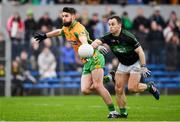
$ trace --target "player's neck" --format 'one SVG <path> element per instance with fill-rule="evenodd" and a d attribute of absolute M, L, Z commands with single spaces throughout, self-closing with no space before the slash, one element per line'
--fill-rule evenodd
<path fill-rule="evenodd" d="M 67 28 L 72 29 L 77 22 L 76 20 L 73 20 L 71 24 L 71 25 Z"/>

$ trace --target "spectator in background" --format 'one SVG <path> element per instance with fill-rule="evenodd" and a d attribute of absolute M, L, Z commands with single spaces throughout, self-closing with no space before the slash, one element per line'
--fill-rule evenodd
<path fill-rule="evenodd" d="M 54 3 L 54 0 L 41 0 L 41 5 L 47 5 L 51 3 Z"/>
<path fill-rule="evenodd" d="M 23 96 L 23 83 L 21 82 L 25 79 L 21 80 L 23 78 L 17 76 L 21 76 L 19 63 L 18 62 L 17 60 L 13 60 L 12 63 L 12 96 L 18 95 L 19 96 Z"/>
<path fill-rule="evenodd" d="M 54 3 L 57 4 L 74 4 L 76 2 L 73 0 L 54 0 Z"/>
<path fill-rule="evenodd" d="M 104 3 L 107 4 L 117 4 L 119 2 L 116 0 L 104 0 Z"/>
<path fill-rule="evenodd" d="M 125 12 L 127 11 L 123 12 L 122 19 L 122 21 L 124 29 L 131 30 L 133 26 L 133 24 L 129 17 L 127 12 Z"/>
<path fill-rule="evenodd" d="M 92 17 L 89 22 L 89 28 L 87 28 L 87 30 L 89 33 L 91 39 L 95 39 L 94 36 L 94 32 L 96 25 L 99 21 L 99 17 L 98 13 L 94 13 L 92 16 Z"/>
<path fill-rule="evenodd" d="M 172 28 L 173 30 L 176 26 L 177 16 L 175 11 L 172 11 L 170 14 L 169 18 L 166 24 L 166 26 L 168 26 Z"/>
<path fill-rule="evenodd" d="M 176 25 L 174 29 L 174 32 L 178 34 L 178 35 L 180 39 L 180 19 L 176 21 Z"/>
<path fill-rule="evenodd" d="M 57 76 L 56 73 L 56 67 L 57 63 L 53 54 L 49 48 L 48 47 L 44 47 L 42 51 L 38 57 L 38 64 L 39 68 L 40 78 L 52 78 Z"/>
<path fill-rule="evenodd" d="M 162 56 L 164 51 L 164 37 L 161 29 L 159 28 L 158 27 L 158 23 L 157 25 L 156 21 L 152 21 L 151 23 L 151 27 L 150 31 L 147 36 L 147 42 L 149 46 L 150 44 L 149 49 L 149 61 L 148 63 L 158 64 L 162 64 L 164 60 L 164 58 L 163 60 L 164 56 Z"/>
<path fill-rule="evenodd" d="M 111 6 L 106 6 L 105 11 L 107 16 L 109 17 L 114 15 L 117 14 L 113 11 Z"/>
<path fill-rule="evenodd" d="M 149 20 L 144 16 L 144 12 L 143 8 L 139 8 L 141 7 L 137 8 L 137 15 L 133 21 L 133 29 L 134 33 L 139 40 L 140 44 L 141 44 L 143 49 L 146 56 L 146 60 L 148 60 L 149 56 L 148 58 L 149 51 L 148 53 L 149 46 L 150 46 L 152 45 L 148 45 L 146 38 L 147 35 L 149 31 Z"/>
<path fill-rule="evenodd" d="M 107 19 L 107 17 L 108 16 L 104 15 L 102 16 L 102 20 L 97 23 L 94 30 L 94 37 L 97 38 L 101 37 L 101 36 L 109 31 Z"/>
<path fill-rule="evenodd" d="M 41 32 L 49 32 L 50 31 L 47 25 L 42 25 L 40 29 Z"/>
<path fill-rule="evenodd" d="M 66 42 L 64 47 L 61 49 L 60 48 L 61 56 L 60 61 L 63 61 L 64 66 L 64 70 L 67 71 L 69 71 L 76 70 L 76 66 L 77 66 L 75 58 L 75 53 L 70 43 Z"/>
<path fill-rule="evenodd" d="M 80 21 L 85 27 L 85 29 L 86 27 L 89 33 L 89 30 L 92 31 L 90 26 L 89 23 L 90 20 L 88 10 L 85 8 L 84 7 L 82 13 L 80 17 Z"/>
<path fill-rule="evenodd" d="M 25 33 L 24 37 L 25 41 L 25 48 L 28 49 L 29 49 L 29 47 L 30 43 L 29 43 L 31 38 L 33 34 L 37 29 L 37 24 L 33 16 L 33 13 L 31 9 L 29 9 L 26 14 L 27 16 L 27 17 L 24 22 L 25 26 Z"/>
<path fill-rule="evenodd" d="M 149 27 L 149 20 L 144 16 L 144 12 L 143 8 L 138 8 L 137 11 L 137 15 L 133 21 L 133 29 L 138 30 L 139 30 L 140 26 L 142 26 L 143 24 L 144 28 L 144 29 L 148 29 Z"/>
<path fill-rule="evenodd" d="M 12 77 L 13 75 L 12 80 L 12 94 L 13 96 L 17 95 L 20 96 L 18 95 L 22 96 L 24 94 L 23 83 L 27 82 L 36 83 L 36 79 L 32 76 L 29 70 L 28 56 L 27 53 L 28 52 L 22 51 L 20 57 L 20 59 L 13 60 L 12 63 Z"/>
<path fill-rule="evenodd" d="M 24 30 L 24 23 L 20 16 L 18 12 L 16 12 L 8 19 L 7 26 L 7 30 L 11 39 L 11 40 L 18 39 L 16 40 L 21 40 L 22 38 L 22 34 Z"/>
<path fill-rule="evenodd" d="M 42 27 L 43 26 L 47 26 L 48 28 L 48 30 L 52 30 L 53 25 L 53 21 L 52 20 L 49 16 L 49 13 L 47 12 L 46 11 L 40 19 L 39 18 L 38 25 L 40 30 Z"/>
<path fill-rule="evenodd" d="M 61 28 L 62 28 L 63 25 L 62 20 L 62 12 L 60 11 L 57 18 L 54 22 L 54 26 L 56 29 Z"/>
<path fill-rule="evenodd" d="M 80 17 L 80 22 L 86 21 L 85 22 L 89 23 L 90 18 L 89 17 L 89 12 L 87 8 L 83 8 L 83 10 Z M 87 25 L 86 23 L 85 25 Z"/>
<path fill-rule="evenodd" d="M 5 72 L 4 65 L 0 63 L 0 77 L 5 77 Z M 0 79 L 0 81 L 1 81 L 1 80 Z"/>
<path fill-rule="evenodd" d="M 38 0 L 32 0 L 32 4 L 35 5 L 40 5 L 40 2 L 42 1 Z"/>
<path fill-rule="evenodd" d="M 143 24 L 140 24 L 138 29 L 136 29 L 135 28 L 134 33 L 142 46 L 143 49 L 146 57 L 147 62 L 149 59 L 149 57 L 148 56 L 150 52 L 149 49 L 151 45 L 148 44 L 147 37 L 149 30 L 146 28 L 145 28 Z"/>
<path fill-rule="evenodd" d="M 20 16 L 18 12 L 15 12 L 14 15 L 9 18 L 7 24 L 7 30 L 11 39 L 12 43 L 12 57 L 13 59 L 20 54 L 20 53 L 22 49 L 22 41 L 24 29 L 24 23 Z"/>
<path fill-rule="evenodd" d="M 143 0 L 127 0 L 128 2 L 128 4 L 137 4 L 135 5 L 139 4 L 143 4 Z"/>
<path fill-rule="evenodd" d="M 37 71 L 38 70 L 38 66 L 37 61 L 38 63 L 38 57 L 40 53 L 40 51 L 39 44 L 35 44 L 31 47 L 30 56 L 31 69 Z M 32 44 L 32 43 L 34 39 L 35 38 L 31 38 L 31 46 Z"/>
<path fill-rule="evenodd" d="M 89 4 L 97 5 L 101 3 L 101 0 L 86 0 L 86 3 Z"/>
<path fill-rule="evenodd" d="M 170 2 L 169 0 L 170 4 L 177 5 L 179 3 L 180 5 L 180 1 L 178 0 L 170 0 Z"/>
<path fill-rule="evenodd" d="M 56 29 L 61 28 L 62 28 L 63 25 L 62 20 L 62 11 L 60 11 L 58 15 L 58 16 L 54 22 L 54 26 Z M 57 43 L 55 44 L 59 46 L 63 44 L 64 46 L 64 41 L 65 41 L 64 37 L 58 38 L 60 37 L 55 37 L 55 41 L 53 41 Z M 61 42 L 62 42 L 62 43 L 61 44 Z"/>
<path fill-rule="evenodd" d="M 60 60 L 58 58 L 60 54 L 58 50 L 58 46 L 57 48 L 56 44 L 52 44 L 53 41 L 49 38 L 45 39 L 43 42 L 45 47 L 48 47 L 51 51 L 55 57 L 55 59 L 57 63 L 56 70 L 59 70 L 59 64 L 58 60 Z"/>
<path fill-rule="evenodd" d="M 22 76 L 21 75 L 22 79 L 25 79 L 23 81 L 27 80 L 33 83 L 36 83 L 36 79 L 32 76 L 30 70 L 31 69 L 30 66 L 31 68 L 30 63 L 28 59 L 28 55 L 26 51 L 22 51 L 20 55 L 19 64 L 20 68 L 20 72 Z"/>
<path fill-rule="evenodd" d="M 43 43 L 44 43 L 44 46 L 49 48 L 55 57 L 58 57 L 58 53 L 56 52 L 58 52 L 56 46 L 55 46 L 51 43 L 53 42 L 50 38 L 46 38 L 48 39 L 45 39 Z"/>
<path fill-rule="evenodd" d="M 166 66 L 166 70 L 171 71 L 179 70 L 178 69 L 179 64 L 179 59 L 180 43 L 180 39 L 177 34 L 174 33 L 171 37 L 168 38 L 170 38 L 168 42 L 166 42 L 165 47 L 165 54 L 166 58 L 165 62 Z"/>
<path fill-rule="evenodd" d="M 169 18 L 167 22 L 167 25 L 165 29 L 164 30 L 164 36 L 166 37 L 168 33 L 169 35 L 169 32 L 172 33 L 178 34 L 176 35 L 180 37 L 180 21 L 179 21 L 175 12 L 176 11 L 172 11 Z"/>
<path fill-rule="evenodd" d="M 165 27 L 165 23 L 164 19 L 161 15 L 160 11 L 160 7 L 156 6 L 155 9 L 155 10 L 153 14 L 150 18 L 151 23 L 152 21 L 156 21 L 156 22 L 158 25 L 159 30 L 161 30 Z"/>

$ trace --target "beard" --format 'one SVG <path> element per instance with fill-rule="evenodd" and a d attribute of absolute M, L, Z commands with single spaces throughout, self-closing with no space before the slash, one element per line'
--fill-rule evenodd
<path fill-rule="evenodd" d="M 68 27 L 71 25 L 72 21 L 68 22 L 63 23 L 63 26 Z"/>

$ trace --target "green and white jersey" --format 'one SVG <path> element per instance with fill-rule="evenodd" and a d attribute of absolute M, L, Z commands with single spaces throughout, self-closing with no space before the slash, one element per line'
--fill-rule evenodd
<path fill-rule="evenodd" d="M 111 50 L 115 55 L 118 58 L 119 62 L 123 64 L 123 65 L 127 65 L 128 66 L 134 64 L 138 59 L 139 61 L 139 57 L 138 55 L 135 51 L 136 48 L 140 46 L 140 44 L 137 40 L 135 36 L 130 32 L 126 30 L 122 29 L 120 35 L 118 36 L 114 36 L 110 33 L 105 34 L 104 36 L 99 39 L 103 42 L 101 43 L 106 43 L 108 46 L 109 44 L 109 46 Z"/>

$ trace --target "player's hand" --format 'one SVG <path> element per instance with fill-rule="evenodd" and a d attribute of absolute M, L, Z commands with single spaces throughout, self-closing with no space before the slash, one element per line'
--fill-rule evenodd
<path fill-rule="evenodd" d="M 81 61 L 83 64 L 89 61 L 89 58 L 81 58 Z"/>
<path fill-rule="evenodd" d="M 108 51 L 106 47 L 104 46 L 100 46 L 102 45 L 98 46 L 98 48 L 97 49 L 104 55 L 108 53 Z"/>
<path fill-rule="evenodd" d="M 151 71 L 149 70 L 148 69 L 146 66 L 141 66 L 141 72 L 144 78 L 145 76 L 145 78 L 151 75 Z"/>
<path fill-rule="evenodd" d="M 34 38 L 35 40 L 40 42 L 47 38 L 46 34 L 41 32 L 42 33 L 36 33 L 34 34 Z"/>

